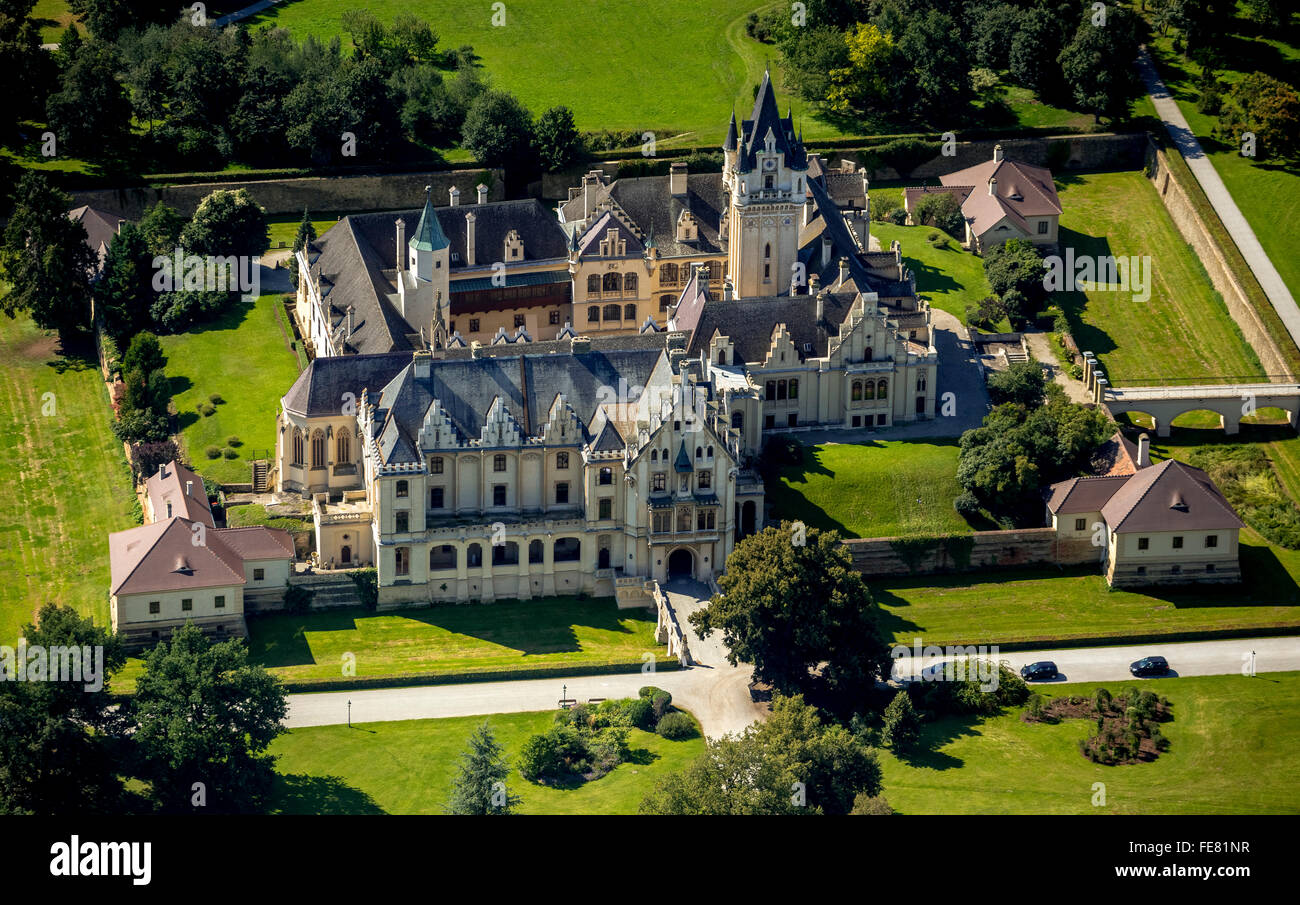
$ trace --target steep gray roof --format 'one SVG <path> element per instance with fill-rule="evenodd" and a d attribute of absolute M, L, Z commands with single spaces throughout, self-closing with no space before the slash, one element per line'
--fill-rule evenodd
<path fill-rule="evenodd" d="M 618 388 L 622 379 L 629 386 L 646 386 L 664 351 L 657 349 L 582 352 L 577 354 L 528 354 L 462 359 L 432 359 L 428 378 L 417 378 L 411 365 L 401 370 L 374 400 L 384 420 L 378 443 L 385 463 L 419 462 L 417 438 L 426 414 L 436 398 L 463 439 L 478 440 L 493 404 L 499 402 L 525 435 L 538 435 L 557 396 L 563 394 L 585 426 L 591 427 L 599 405 L 607 401 L 608 388 Z"/>
<path fill-rule="evenodd" d="M 741 128 L 739 154 L 736 167 L 742 172 L 752 171 L 756 165 L 756 152 L 762 151 L 769 129 L 774 136 L 776 149 L 784 153 L 786 166 L 799 170 L 808 166 L 803 146 L 797 137 L 790 117 L 782 118 L 779 114 L 769 72 L 765 71 L 755 102 L 751 118 L 744 121 Z"/>
<path fill-rule="evenodd" d="M 853 294 L 837 294 L 828 292 L 825 297 L 822 323 L 818 324 L 816 314 L 816 297 L 805 295 L 729 300 L 709 299 L 700 307 L 687 354 L 693 357 L 706 348 L 716 332 L 731 337 L 737 354 L 746 364 L 764 361 L 771 346 L 772 334 L 778 324 L 785 323 L 801 359 L 828 355 L 830 336 L 838 336 L 839 326 L 845 319 L 854 298 Z"/>
<path fill-rule="evenodd" d="M 719 253 L 725 250 L 718 237 L 722 213 L 726 205 L 725 191 L 720 172 L 687 175 L 687 193 L 683 196 L 671 195 L 669 175 L 616 180 L 597 197 L 597 205 L 607 193 L 624 210 L 644 236 L 653 232 L 659 253 L 667 257 L 705 253 Z M 680 242 L 676 239 L 677 223 L 683 209 L 689 210 L 698 221 L 698 238 L 695 242 Z"/>
<path fill-rule="evenodd" d="M 1170 459 L 1132 474 L 1101 510 L 1103 517 L 1112 531 L 1134 532 L 1143 531 L 1207 530 L 1240 528 L 1244 525 L 1230 504 L 1204 471 L 1173 459 Z"/>
<path fill-rule="evenodd" d="M 421 213 L 419 222 L 410 242 L 413 247 L 426 251 L 436 251 L 446 247 L 449 243 L 442 229 L 438 218 L 434 211 L 429 192 L 426 192 L 426 200 Z"/>
<path fill-rule="evenodd" d="M 345 394 L 352 393 L 351 399 L 359 402 L 363 388 L 373 393 L 388 384 L 399 371 L 412 361 L 412 351 L 382 354 L 354 355 L 315 358 L 303 371 L 283 398 L 283 403 L 287 411 L 310 417 L 335 415 L 340 413 L 345 402 Z"/>

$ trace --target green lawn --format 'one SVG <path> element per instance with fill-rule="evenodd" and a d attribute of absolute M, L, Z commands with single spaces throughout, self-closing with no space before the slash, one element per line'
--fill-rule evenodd
<path fill-rule="evenodd" d="M 1172 746 L 1151 763 L 1104 767 L 1087 761 L 1076 749 L 1076 742 L 1087 735 L 1090 727 L 1082 720 L 1066 720 L 1054 725 L 1024 723 L 1018 709 L 990 719 L 948 717 L 925 725 L 922 735 L 929 752 L 902 762 L 890 752 L 881 752 L 885 796 L 896 811 L 906 814 L 992 813 L 997 814 L 1300 814 L 1300 762 L 1295 753 L 1300 743 L 1300 673 L 1262 673 L 1256 677 L 1225 676 L 1060 685 L 1042 690 L 1044 694 L 1090 696 L 1098 686 L 1116 693 L 1127 687 L 1148 688 L 1170 699 L 1174 718 L 1160 727 Z M 1105 783 L 1105 806 L 1093 806 L 1094 783 Z"/>
<path fill-rule="evenodd" d="M 29 16 L 32 19 L 44 20 L 41 29 L 41 40 L 46 43 L 57 43 L 75 18 L 69 6 L 68 0 L 37 0 Z M 78 22 L 78 29 L 84 36 L 86 28 Z"/>
<path fill-rule="evenodd" d="M 173 401 L 180 416 L 182 439 L 191 462 L 201 475 L 223 483 L 247 483 L 252 480 L 248 460 L 275 447 L 275 423 L 280 399 L 298 376 L 298 363 L 281 319 L 276 317 L 279 295 L 263 295 L 252 305 L 241 303 L 213 322 L 197 325 L 187 333 L 161 339 L 168 359 L 166 371 L 172 383 Z M 231 435 L 241 440 L 236 459 L 208 459 L 204 452 L 209 445 L 225 448 Z M 211 416 L 202 416 L 195 407 L 218 393 L 223 399 Z"/>
<path fill-rule="evenodd" d="M 936 247 L 927 239 L 937 229 L 923 226 L 897 226 L 889 223 L 871 222 L 871 234 L 879 239 L 882 250 L 888 250 L 892 241 L 901 241 L 904 259 L 915 275 L 918 295 L 928 300 L 932 307 L 950 313 L 964 323 L 966 306 L 975 304 L 992 293 L 985 275 L 982 258 L 962 249 L 959 241 L 939 231 L 941 240 L 947 238 L 946 247 Z"/>
<path fill-rule="evenodd" d="M 275 251 L 281 249 L 281 242 L 285 248 L 292 249 L 301 220 L 301 216 L 284 215 L 268 217 L 269 233 L 269 251 Z M 330 216 L 323 219 L 312 219 L 312 224 L 318 238 L 324 235 L 339 219 L 335 216 Z"/>
<path fill-rule="evenodd" d="M 442 814 L 470 733 L 486 719 L 513 766 L 524 741 L 552 725 L 551 711 L 438 719 L 296 729 L 274 741 L 270 752 L 278 756 L 276 785 L 273 795 L 273 810 L 287 814 Z M 527 781 L 514 770 L 507 782 L 510 792 L 523 799 L 518 811 L 528 814 L 632 814 L 661 777 L 681 770 L 706 749 L 702 736 L 673 742 L 635 728 L 628 735 L 634 758 L 600 779 L 572 788 L 546 787 Z"/>
<path fill-rule="evenodd" d="M 1051 299 L 1062 304 L 1080 349 L 1096 353 L 1113 386 L 1129 381 L 1186 380 L 1213 381 L 1236 377 L 1258 377 L 1265 374 L 1257 357 L 1243 337 L 1196 256 L 1184 241 L 1162 205 L 1154 187 L 1139 171 L 1058 175 L 1057 185 L 1064 212 L 1061 218 L 1061 245 L 1074 247 L 1076 255 L 1151 256 L 1151 296 L 1143 303 L 1127 292 L 1098 290 L 1058 293 Z"/>
<path fill-rule="evenodd" d="M 56 337 L 37 329 L 25 315 L 0 320 L 0 461 L 5 493 L 0 496 L 0 564 L 7 578 L 0 586 L 0 639 L 12 645 L 22 627 L 45 601 L 73 606 L 102 625 L 109 625 L 109 569 L 107 533 L 134 527 L 132 482 L 120 444 L 113 438 L 107 393 L 93 357 L 82 359 L 61 357 Z"/>
<path fill-rule="evenodd" d="M 927 644 L 974 643 L 997 644 L 1020 643 L 1059 645 L 1078 639 L 1122 639 L 1132 636 L 1233 629 L 1267 629 L 1300 626 L 1300 553 L 1271 546 L 1248 528 L 1242 532 L 1240 552 L 1244 581 L 1240 585 L 1215 588 L 1151 589 L 1146 592 L 1110 589 L 1098 568 L 1023 570 L 990 570 L 964 574 L 882 579 L 871 582 L 873 595 L 885 612 L 884 628 L 898 643 L 910 643 L 919 635 Z"/>
<path fill-rule="evenodd" d="M 432 0 L 374 0 L 366 7 L 387 25 L 399 11 L 413 13 L 430 21 L 438 32 L 442 49 L 471 44 L 494 85 L 514 93 L 536 114 L 555 104 L 571 107 L 580 130 L 654 130 L 661 144 L 674 135 L 680 144 L 721 145 L 732 108 L 746 115 L 753 104 L 753 89 L 761 79 L 766 62 L 778 63 L 778 52 L 747 37 L 744 26 L 748 13 L 772 5 L 761 0 L 721 0 L 708 4 L 690 0 L 606 0 L 596 10 L 589 0 L 512 0 L 506 3 L 506 25 L 492 25 L 492 4 L 437 3 Z M 249 22 L 253 25 L 269 23 L 288 29 L 298 38 L 313 34 L 326 40 L 338 35 L 348 44 L 341 22 L 343 13 L 356 4 L 343 0 L 299 0 L 274 7 Z M 841 130 L 810 113 L 807 106 L 791 93 L 782 91 L 779 98 L 783 110 L 789 103 L 808 140 L 838 137 Z"/>
<path fill-rule="evenodd" d="M 1171 36 L 1154 40 L 1150 46 L 1163 77 L 1190 126 L 1269 257 L 1294 296 L 1300 297 L 1300 260 L 1294 252 L 1294 225 L 1300 214 L 1300 165 L 1242 157 L 1238 147 L 1226 145 L 1210 135 L 1217 118 L 1198 112 L 1196 104 L 1199 94 L 1194 85 L 1202 68 L 1173 51 Z M 1300 46 L 1278 40 L 1279 31 L 1258 37 L 1237 18 L 1227 22 L 1228 48 L 1221 58 L 1219 77 L 1229 86 L 1257 68 L 1289 82 L 1296 88 L 1300 69 Z M 1300 21 L 1293 13 L 1292 34 L 1300 34 Z"/>
<path fill-rule="evenodd" d="M 346 653 L 355 655 L 355 677 L 478 674 L 487 680 L 492 674 L 520 669 L 590 667 L 617 664 L 641 665 L 647 651 L 666 663 L 665 649 L 654 640 L 655 615 L 646 609 L 619 610 L 612 598 L 586 599 L 563 597 L 487 604 L 444 605 L 377 614 L 358 607 L 299 615 L 277 614 L 249 617 L 251 656 L 282 679 L 294 682 L 342 680 L 341 664 Z"/>
<path fill-rule="evenodd" d="M 955 477 L 959 450 L 955 440 L 938 439 L 914 441 L 871 441 L 861 444 L 827 444 L 804 447 L 802 465 L 783 467 L 779 482 L 768 485 L 767 493 L 777 519 L 801 520 L 813 528 L 838 530 L 843 537 L 879 537 L 965 533 L 973 529 L 953 508 L 953 500 L 961 491 Z"/>

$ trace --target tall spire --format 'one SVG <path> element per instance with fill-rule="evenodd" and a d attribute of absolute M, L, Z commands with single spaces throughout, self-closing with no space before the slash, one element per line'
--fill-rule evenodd
<path fill-rule="evenodd" d="M 735 113 L 733 108 L 726 138 L 723 147 L 724 151 L 732 151 L 736 150 L 738 145 L 737 128 Z"/>

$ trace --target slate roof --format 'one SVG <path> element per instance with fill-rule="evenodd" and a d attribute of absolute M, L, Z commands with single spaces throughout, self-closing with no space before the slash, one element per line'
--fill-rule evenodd
<path fill-rule="evenodd" d="M 384 389 L 375 404 L 383 420 L 378 442 L 384 463 L 419 462 L 417 436 L 435 398 L 463 440 L 478 440 L 493 404 L 501 404 L 525 436 L 536 436 L 546 422 L 556 397 L 562 393 L 587 428 L 593 424 L 598 406 L 607 401 L 601 388 L 618 387 L 623 379 L 630 386 L 646 386 L 663 353 L 662 347 L 636 350 L 594 351 L 570 354 L 521 354 L 473 359 L 432 359 L 428 378 L 415 378 L 413 366 L 402 369 Z M 594 440 L 589 431 L 584 440 Z"/>
<path fill-rule="evenodd" d="M 822 324 L 816 321 L 816 296 L 803 295 L 729 300 L 710 299 L 700 306 L 691 328 L 675 322 L 678 329 L 694 329 L 687 354 L 694 357 L 706 348 L 716 333 L 728 336 L 734 344 L 735 353 L 746 363 L 764 362 L 771 347 L 772 336 L 778 324 L 785 324 L 801 360 L 828 355 L 830 337 L 839 335 L 839 325 L 846 319 L 855 294 L 826 292 Z"/>
<path fill-rule="evenodd" d="M 1072 478 L 1052 485 L 1047 504 L 1049 510 L 1055 514 L 1064 515 L 1086 512 L 1100 512 L 1113 495 L 1119 491 L 1127 481 L 1129 476 L 1125 475 L 1108 475 L 1106 476 L 1088 476 Z"/>
<path fill-rule="evenodd" d="M 382 354 L 356 355 L 314 358 L 300 374 L 282 400 L 285 410 L 308 417 L 338 415 L 346 401 L 345 394 L 351 393 L 353 399 L 359 401 L 364 388 L 376 392 L 391 381 L 394 376 L 412 361 L 412 351 Z"/>
<path fill-rule="evenodd" d="M 708 253 L 725 253 L 725 246 L 718 240 L 722 213 L 726 206 L 726 195 L 721 173 L 687 174 L 687 193 L 683 196 L 673 196 L 670 190 L 670 175 L 617 180 L 599 190 L 596 199 L 597 208 L 606 198 L 612 199 L 645 237 L 652 233 L 660 255 L 668 257 Z M 677 223 L 683 209 L 689 210 L 696 220 L 698 240 L 691 242 L 677 241 Z"/>
<path fill-rule="evenodd" d="M 1204 471 L 1173 459 L 1168 460 L 1141 470 L 1128 478 L 1123 487 L 1112 496 L 1100 512 L 1112 531 L 1123 532 L 1194 530 L 1228 530 L 1243 527 L 1243 523 L 1227 500 Z"/>
<path fill-rule="evenodd" d="M 167 503 L 172 503 L 172 515 L 200 522 L 209 527 L 216 526 L 213 517 L 203 481 L 198 475 L 179 462 L 173 461 L 160 466 L 159 471 L 147 478 L 145 485 L 155 519 L 160 520 L 167 518 Z M 191 492 L 186 493 L 187 482 Z"/>
<path fill-rule="evenodd" d="M 796 170 L 807 167 L 807 159 L 801 142 L 796 135 L 792 119 L 780 117 L 769 72 L 765 71 L 750 118 L 743 121 L 740 128 L 737 164 L 737 169 L 742 172 L 752 171 L 757 164 L 756 153 L 764 149 L 766 137 L 770 129 L 774 137 L 776 149 L 784 153 L 785 165 Z"/>
<path fill-rule="evenodd" d="M 116 213 L 84 205 L 67 212 L 70 219 L 81 224 L 86 231 L 87 237 L 87 244 L 97 255 L 101 267 L 106 254 L 118 232 L 119 222 L 124 219 Z"/>
<path fill-rule="evenodd" d="M 407 238 L 436 247 L 449 247 L 451 287 L 463 291 L 475 288 L 454 280 L 456 273 L 466 270 L 466 212 L 474 211 L 476 263 L 483 266 L 505 259 L 505 239 L 510 230 L 517 230 L 523 244 L 523 257 L 511 263 L 566 259 L 568 236 L 551 210 L 535 199 L 435 208 L 426 200 L 426 208 L 345 216 L 310 247 L 311 278 L 319 277 L 325 302 L 330 306 L 333 326 L 341 326 L 349 306 L 354 308 L 353 332 L 347 339 L 348 350 L 363 353 L 381 353 L 413 349 L 406 335 L 418 332 L 418 325 L 408 325 L 395 303 L 396 222 L 403 221 Z"/>

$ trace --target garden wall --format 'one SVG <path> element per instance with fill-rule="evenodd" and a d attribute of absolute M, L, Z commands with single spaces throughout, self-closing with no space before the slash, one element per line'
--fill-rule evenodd
<path fill-rule="evenodd" d="M 489 201 L 499 201 L 505 198 L 503 171 L 474 169 L 356 176 L 312 177 L 234 182 L 149 186 L 73 191 L 74 206 L 88 205 L 114 212 L 130 220 L 138 220 L 156 201 L 161 201 L 188 217 L 192 215 L 201 200 L 216 189 L 245 189 L 271 216 L 300 215 L 305 209 L 312 213 L 344 212 L 417 208 L 423 203 L 425 185 L 431 186 L 434 205 L 448 205 L 450 187 L 459 188 L 462 203 L 473 203 L 477 196 L 476 186 L 482 182 L 489 186 Z"/>
<path fill-rule="evenodd" d="M 940 537 L 851 539 L 842 542 L 849 548 L 855 568 L 867 577 L 929 574 L 1036 565 L 1077 565 L 1100 562 L 1100 550 L 1088 541 L 1059 540 L 1054 529 L 1046 528 L 990 531 Z"/>
<path fill-rule="evenodd" d="M 1222 295 L 1230 314 L 1241 330 L 1245 339 L 1256 352 L 1265 371 L 1273 382 L 1291 382 L 1294 378 L 1296 351 L 1280 322 L 1277 326 L 1282 335 L 1276 335 L 1266 324 L 1256 303 L 1252 303 L 1250 293 L 1255 292 L 1259 304 L 1271 306 L 1244 260 L 1235 268 L 1198 210 L 1194 196 L 1209 207 L 1199 183 L 1187 168 L 1171 166 L 1168 150 L 1149 142 L 1148 173 L 1168 213 L 1205 268 L 1215 289 Z M 1284 341 L 1290 349 L 1279 346 Z M 1254 284 L 1248 292 L 1247 283 Z"/>
<path fill-rule="evenodd" d="M 1103 133 L 1049 137 L 1013 138 L 989 138 L 957 143 L 954 156 L 936 156 L 904 173 L 887 165 L 878 165 L 868 174 L 871 180 L 930 179 L 991 160 L 995 145 L 1002 145 L 1005 157 L 1033 165 L 1048 167 L 1054 171 L 1086 169 L 1136 169 L 1142 166 L 1149 141 L 1146 133 Z M 872 159 L 872 150 L 826 151 L 823 156 L 833 164 L 845 157 L 864 163 Z"/>

